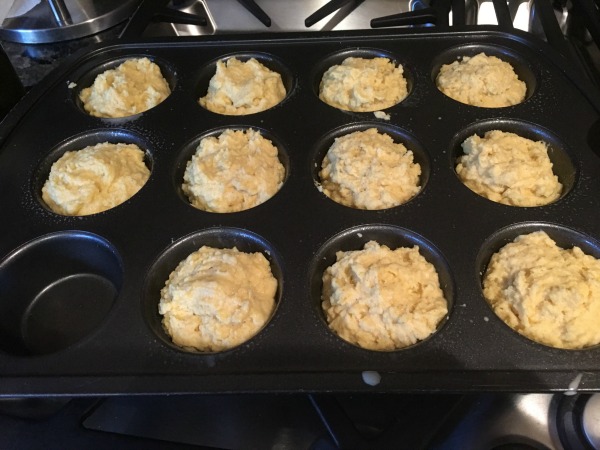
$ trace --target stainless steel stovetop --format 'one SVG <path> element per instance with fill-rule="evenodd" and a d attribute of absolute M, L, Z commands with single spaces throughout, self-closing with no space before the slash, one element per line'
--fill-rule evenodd
<path fill-rule="evenodd" d="M 367 0 L 349 1 L 343 6 L 310 26 L 306 26 L 305 21 L 309 16 L 328 4 L 328 0 L 260 0 L 256 2 L 271 20 L 271 25 L 267 27 L 237 0 L 171 0 L 168 7 L 190 14 L 204 16 L 208 18 L 206 26 L 165 23 L 152 24 L 146 29 L 145 36 L 167 35 L 190 36 L 212 34 L 271 32 L 348 30 L 371 29 L 370 21 L 375 18 L 424 9 L 429 7 L 429 0 Z M 467 24 L 497 24 L 492 0 L 465 0 Z M 529 0 L 515 0 L 510 2 L 515 14 L 515 27 L 528 31 L 532 28 L 535 20 Z"/>

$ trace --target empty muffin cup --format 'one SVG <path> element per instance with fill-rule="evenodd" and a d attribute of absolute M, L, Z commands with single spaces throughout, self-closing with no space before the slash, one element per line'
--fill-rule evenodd
<path fill-rule="evenodd" d="M 15 250 L 0 262 L 0 349 L 8 353 L 22 356 L 47 354 L 65 349 L 91 335 L 106 319 L 119 293 L 123 279 L 123 271 L 121 259 L 112 245 L 101 237 L 87 232 L 65 231 L 46 235 L 32 241 Z"/>

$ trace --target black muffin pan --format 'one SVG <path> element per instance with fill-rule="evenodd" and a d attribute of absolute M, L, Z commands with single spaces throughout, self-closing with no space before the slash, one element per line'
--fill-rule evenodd
<path fill-rule="evenodd" d="M 600 391 L 600 346 L 579 350 L 560 350 L 535 343 L 513 331 L 496 316 L 482 296 L 481 277 L 492 253 L 518 235 L 543 229 L 563 247 L 580 246 L 585 252 L 600 258 L 600 127 L 597 91 L 566 61 L 545 44 L 517 31 L 513 35 L 487 28 L 448 33 L 428 29 L 150 40 L 109 44 L 79 53 L 23 99 L 0 126 L 0 380 L 0 395 L 211 392 L 402 391 Z M 330 332 L 320 307 L 321 273 L 335 261 L 335 251 L 359 249 L 371 239 L 392 247 L 418 245 L 423 256 L 437 268 L 450 311 L 435 334 L 418 344 L 396 351 L 380 352 L 360 349 Z M 203 245 L 262 252 L 269 260 L 278 283 L 275 312 L 266 326 L 251 340 L 233 349 L 216 353 L 192 353 L 174 346 L 163 331 L 157 309 L 160 289 L 178 262 Z M 287 174 L 281 190 L 267 202 L 243 212 L 221 214 L 204 212 L 191 206 L 181 190 L 183 170 L 200 138 L 228 128 L 259 130 L 277 145 Z M 333 202 L 317 189 L 321 159 L 336 136 L 374 127 L 410 148 L 422 167 L 421 192 L 402 206 L 376 211 L 352 209 Z M 556 174 L 565 187 L 560 199 L 544 207 L 520 208 L 493 203 L 475 194 L 458 180 L 454 168 L 464 138 L 497 128 L 547 142 Z M 65 217 L 49 211 L 40 195 L 51 164 L 65 152 L 103 141 L 135 143 L 145 151 L 151 178 L 133 198 L 108 211 L 84 217 Z M 339 111 L 318 100 L 318 85 L 324 70 L 348 56 L 386 56 L 404 66 L 409 88 L 407 99 L 386 110 L 391 120 L 377 119 L 374 114 Z M 86 115 L 78 99 L 79 90 L 90 85 L 96 75 L 130 57 L 147 56 L 159 65 L 173 92 L 157 107 L 129 118 L 103 119 Z M 265 112 L 244 116 L 217 115 L 200 107 L 197 98 L 204 94 L 218 59 L 254 57 L 281 73 L 288 94 L 281 103 Z M 528 86 L 526 101 L 507 108 L 479 108 L 459 103 L 438 92 L 434 80 L 440 65 L 483 51 L 509 61 Z M 378 384 L 371 383 L 371 370 L 382 376 Z"/>

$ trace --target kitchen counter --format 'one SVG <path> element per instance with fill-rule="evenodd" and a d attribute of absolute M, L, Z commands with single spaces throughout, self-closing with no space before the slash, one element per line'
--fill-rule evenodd
<path fill-rule="evenodd" d="M 48 74 L 57 67 L 69 56 L 79 50 L 97 43 L 108 41 L 118 38 L 125 24 L 121 24 L 102 32 L 88 37 L 68 41 L 46 44 L 21 44 L 0 40 L 0 44 L 9 58 L 25 89 L 28 90 L 39 82 Z"/>

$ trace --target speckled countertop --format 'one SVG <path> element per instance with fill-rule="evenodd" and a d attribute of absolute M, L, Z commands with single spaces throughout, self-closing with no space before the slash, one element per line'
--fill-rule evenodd
<path fill-rule="evenodd" d="M 69 41 L 47 44 L 22 44 L 4 41 L 0 40 L 0 44 L 8 56 L 21 82 L 26 90 L 37 84 L 55 68 L 59 66 L 67 57 L 76 51 L 96 43 L 117 39 L 124 26 L 125 25 L 121 24 L 114 27 L 91 36 Z"/>

